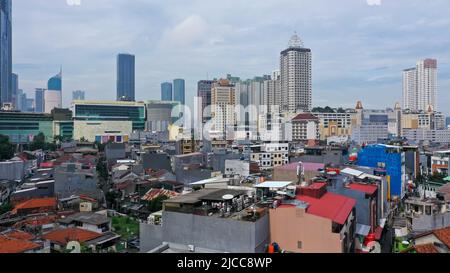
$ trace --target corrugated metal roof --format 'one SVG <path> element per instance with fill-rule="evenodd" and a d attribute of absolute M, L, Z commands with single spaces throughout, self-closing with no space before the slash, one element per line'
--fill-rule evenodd
<path fill-rule="evenodd" d="M 258 188 L 281 188 L 286 187 L 294 182 L 290 181 L 267 181 L 269 182 L 264 182 L 256 185 L 253 187 Z"/>

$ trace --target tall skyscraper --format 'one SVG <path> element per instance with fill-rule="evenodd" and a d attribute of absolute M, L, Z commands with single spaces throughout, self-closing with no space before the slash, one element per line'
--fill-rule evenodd
<path fill-rule="evenodd" d="M 72 99 L 75 100 L 85 100 L 85 92 L 80 90 L 77 90 L 72 92 Z"/>
<path fill-rule="evenodd" d="M 415 111 L 428 111 L 430 106 L 433 110 L 437 111 L 437 60 L 433 59 L 426 59 L 417 62 L 416 67 L 404 70 L 403 73 L 403 108 Z"/>
<path fill-rule="evenodd" d="M 17 93 L 17 104 L 16 109 L 23 112 L 26 110 L 26 95 L 23 91 L 22 89 L 19 89 Z"/>
<path fill-rule="evenodd" d="M 44 112 L 47 113 L 51 113 L 51 111 L 55 108 L 62 108 L 62 69 L 58 74 L 52 77 L 48 80 L 48 84 L 47 89 L 44 93 Z"/>
<path fill-rule="evenodd" d="M 437 94 L 437 60 L 433 59 L 427 59 L 417 62 L 417 83 L 418 105 L 419 110 L 427 111 L 430 105 L 436 112 L 437 108 L 436 98 Z"/>
<path fill-rule="evenodd" d="M 206 113 L 204 112 L 206 107 L 210 105 L 211 105 L 211 89 L 214 82 L 215 81 L 207 80 L 202 80 L 198 82 L 197 91 L 197 96 L 202 99 L 201 100 L 201 108 L 202 120 L 205 121 L 206 119 L 205 115 L 207 115 L 211 113 Z"/>
<path fill-rule="evenodd" d="M 119 54 L 117 57 L 117 101 L 135 101 L 135 56 L 130 54 Z"/>
<path fill-rule="evenodd" d="M 12 5 L 11 0 L 0 0 L 0 108 L 3 103 L 12 102 L 12 35 Z"/>
<path fill-rule="evenodd" d="M 13 73 L 12 76 L 12 98 L 11 102 L 12 102 L 15 109 L 17 109 L 17 94 L 19 87 L 19 79 L 17 74 Z"/>
<path fill-rule="evenodd" d="M 26 112 L 35 112 L 34 101 L 34 99 L 32 98 L 26 98 Z"/>
<path fill-rule="evenodd" d="M 39 113 L 43 113 L 45 109 L 45 89 L 41 88 L 36 88 L 35 91 L 35 112 Z"/>
<path fill-rule="evenodd" d="M 229 80 L 223 79 L 213 83 L 211 91 L 211 116 L 213 120 L 214 125 L 213 130 L 220 133 L 225 137 L 227 127 L 234 126 L 236 122 L 235 103 L 235 86 L 231 84 Z"/>
<path fill-rule="evenodd" d="M 173 89 L 173 100 L 176 101 L 180 102 L 181 105 L 185 105 L 185 80 L 183 79 L 176 79 L 174 80 Z"/>
<path fill-rule="evenodd" d="M 161 100 L 164 101 L 172 101 L 173 99 L 173 87 L 172 83 L 169 82 L 165 82 L 161 84 Z"/>
<path fill-rule="evenodd" d="M 413 111 L 417 110 L 417 99 L 416 84 L 417 72 L 416 68 L 408 68 L 410 69 L 405 69 L 403 72 L 403 109 L 408 109 Z"/>
<path fill-rule="evenodd" d="M 312 107 L 312 58 L 311 49 L 304 47 L 300 38 L 295 33 L 289 41 L 288 48 L 282 51 L 280 59 L 281 83 L 281 100 L 282 110 L 285 112 L 295 113 L 301 111 L 310 111 Z"/>
<path fill-rule="evenodd" d="M 281 105 L 281 86 L 280 75 L 279 71 L 274 71 L 270 79 L 264 81 L 264 87 L 265 103 L 268 107 L 267 111 L 273 112 L 278 106 L 278 112 Z"/>

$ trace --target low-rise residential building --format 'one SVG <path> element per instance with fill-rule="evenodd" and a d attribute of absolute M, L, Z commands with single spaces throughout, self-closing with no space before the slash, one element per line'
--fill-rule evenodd
<path fill-rule="evenodd" d="M 98 183 L 97 174 L 95 168 L 87 169 L 83 168 L 83 165 L 78 163 L 64 163 L 59 166 L 55 168 L 54 178 L 55 180 L 55 194 L 60 198 L 70 197 L 72 195 L 82 193 L 97 192 L 97 181 Z"/>
<path fill-rule="evenodd" d="M 415 244 L 414 248 L 417 253 L 450 253 L 450 227 L 444 227 L 446 228 L 437 229 L 426 232 L 415 236 L 414 241 Z"/>
<path fill-rule="evenodd" d="M 431 159 L 431 173 L 434 174 L 440 174 L 445 175 L 445 176 L 449 174 L 449 164 L 450 150 L 446 150 L 448 151 L 435 151 L 432 156 Z"/>
<path fill-rule="evenodd" d="M 319 118 L 314 115 L 310 113 L 300 113 L 294 117 L 291 121 L 292 125 L 292 140 L 299 142 L 306 142 L 312 140 L 320 140 L 319 127 Z"/>
<path fill-rule="evenodd" d="M 99 233 L 103 233 L 107 232 L 111 230 L 111 222 L 105 213 L 97 212 L 98 213 L 90 212 L 78 212 L 80 213 L 73 214 L 59 220 L 59 225 L 67 227 L 75 227 Z"/>
<path fill-rule="evenodd" d="M 74 227 L 69 228 L 59 228 L 43 234 L 42 238 L 50 244 L 50 252 L 67 252 L 78 253 L 82 252 L 81 245 L 86 246 L 88 250 L 83 250 L 85 251 L 97 253 L 107 252 L 110 250 L 115 250 L 115 246 L 120 237 L 119 235 L 111 232 L 103 233 L 103 234 L 85 229 Z"/>
<path fill-rule="evenodd" d="M 289 143 L 265 143 L 258 145 L 251 145 L 251 153 L 250 160 L 258 163 L 260 169 L 265 170 L 270 170 L 275 167 L 284 165 L 289 163 Z"/>
<path fill-rule="evenodd" d="M 408 221 L 408 225 L 409 225 L 413 234 L 416 234 L 424 232 L 435 229 L 444 228 L 450 226 L 450 210 L 448 204 L 444 200 L 440 200 L 435 198 L 426 198 L 410 197 L 405 200 L 405 215 Z"/>
<path fill-rule="evenodd" d="M 270 209 L 270 234 L 271 242 L 278 244 L 280 248 L 287 252 L 304 253 L 341 253 L 352 252 L 354 249 L 356 221 L 355 220 L 355 200 L 344 196 L 328 192 L 326 189 L 326 183 L 316 183 L 307 187 L 299 188 L 299 191 L 293 200 L 286 200 L 274 209 Z"/>
<path fill-rule="evenodd" d="M 323 169 L 326 165 L 322 163 L 300 162 L 295 162 L 286 165 L 280 166 L 275 167 L 273 173 L 273 179 L 276 181 L 292 181 L 296 183 L 301 179 L 304 181 L 309 181 L 320 174 L 320 169 Z"/>
<path fill-rule="evenodd" d="M 166 244 L 191 245 L 191 249 L 209 249 L 218 252 L 230 252 L 245 253 L 264 252 L 269 240 L 269 218 L 264 208 L 251 207 L 254 203 L 253 198 L 244 191 L 239 190 L 221 189 L 210 188 L 190 193 L 163 201 L 163 209 L 160 222 L 140 223 L 140 252 L 149 252 Z"/>
<path fill-rule="evenodd" d="M 375 145 L 369 145 L 362 148 L 358 154 L 358 165 L 377 169 L 377 172 L 387 177 L 388 185 L 388 198 L 395 196 L 403 198 L 406 192 L 405 161 L 405 154 L 403 148 L 399 146 L 377 144 Z"/>
<path fill-rule="evenodd" d="M 246 177 L 250 175 L 250 162 L 241 160 L 225 160 L 225 170 L 224 174 L 227 176 L 233 176 L 237 175 L 242 177 Z"/>
<path fill-rule="evenodd" d="M 56 198 L 43 198 L 41 199 L 31 199 L 24 202 L 19 203 L 14 206 L 14 208 L 11 213 L 14 215 L 18 215 L 19 216 L 31 214 L 36 213 L 42 213 L 49 212 L 53 211 L 53 212 L 57 210 L 57 202 Z"/>

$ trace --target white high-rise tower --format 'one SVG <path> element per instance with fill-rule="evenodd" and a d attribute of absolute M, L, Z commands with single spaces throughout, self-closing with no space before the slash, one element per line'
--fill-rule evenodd
<path fill-rule="evenodd" d="M 433 59 L 427 59 L 417 62 L 417 83 L 418 105 L 419 110 L 427 111 L 430 105 L 436 112 L 437 108 L 436 100 L 437 92 L 437 60 Z"/>
<path fill-rule="evenodd" d="M 280 59 L 281 85 L 281 101 L 282 111 L 285 112 L 295 113 L 301 111 L 310 111 L 312 107 L 312 60 L 311 49 L 304 47 L 300 38 L 295 33 L 289 41 L 288 48 L 282 51 Z"/>
<path fill-rule="evenodd" d="M 403 108 L 415 111 L 427 111 L 430 106 L 435 110 L 437 109 L 437 102 L 436 104 L 437 96 L 437 60 L 433 59 L 427 59 L 418 61 L 416 67 L 404 70 L 403 73 Z"/>

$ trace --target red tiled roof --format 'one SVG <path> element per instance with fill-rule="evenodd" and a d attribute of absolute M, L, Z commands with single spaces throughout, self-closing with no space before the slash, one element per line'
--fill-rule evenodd
<path fill-rule="evenodd" d="M 43 208 L 56 207 L 57 203 L 56 198 L 41 198 L 39 199 L 31 199 L 16 205 L 12 212 L 14 214 L 16 214 L 18 210 L 25 209 L 34 209 Z"/>
<path fill-rule="evenodd" d="M 18 230 L 14 230 L 4 234 L 6 236 L 10 238 L 16 239 L 19 240 L 31 240 L 35 237 L 32 234 Z"/>
<path fill-rule="evenodd" d="M 434 230 L 420 234 L 416 236 L 415 235 L 415 239 L 432 234 L 434 235 L 448 247 L 450 247 L 450 227 L 445 227 L 447 228 L 443 228 Z"/>
<path fill-rule="evenodd" d="M 39 226 L 55 223 L 58 217 L 53 215 L 53 216 L 36 217 L 32 217 L 16 223 L 13 227 L 17 228 L 25 226 L 39 227 Z"/>
<path fill-rule="evenodd" d="M 54 166 L 54 162 L 50 161 L 51 162 L 44 162 L 40 164 L 40 168 L 53 168 Z"/>
<path fill-rule="evenodd" d="M 143 200 L 150 201 L 160 196 L 166 196 L 170 198 L 180 195 L 176 192 L 164 189 L 150 189 L 141 199 Z"/>
<path fill-rule="evenodd" d="M 93 202 L 93 203 L 97 202 L 97 200 L 86 195 L 82 194 L 81 195 L 80 193 L 79 198 L 86 201 Z"/>
<path fill-rule="evenodd" d="M 431 243 L 427 244 L 419 245 L 417 245 L 414 247 L 417 253 L 439 253 L 439 252 L 435 246 Z"/>
<path fill-rule="evenodd" d="M 306 211 L 307 213 L 326 218 L 331 220 L 339 224 L 344 224 L 355 205 L 357 200 L 340 195 L 328 192 L 327 191 L 320 199 L 308 196 L 302 195 L 297 195 L 296 199 L 308 203 L 309 205 Z"/>
<path fill-rule="evenodd" d="M 433 234 L 448 247 L 450 248 L 450 227 L 445 227 L 447 228 L 438 229 L 433 231 Z"/>
<path fill-rule="evenodd" d="M 348 186 L 350 189 L 366 193 L 367 194 L 372 195 L 375 193 L 378 188 L 376 185 L 372 185 L 356 183 L 350 183 Z"/>
<path fill-rule="evenodd" d="M 297 121 L 306 120 L 318 120 L 318 117 L 317 117 L 310 113 L 301 113 L 299 114 L 292 119 L 293 120 Z"/>
<path fill-rule="evenodd" d="M 114 186 L 116 189 L 121 190 L 122 190 L 126 188 L 132 184 L 133 182 L 130 180 L 128 180 L 120 183 L 116 183 Z"/>
<path fill-rule="evenodd" d="M 12 238 L 6 236 L 0 235 L 0 253 L 21 253 L 39 248 L 41 247 L 41 245 L 25 240 L 23 240 Z"/>
<path fill-rule="evenodd" d="M 95 232 L 78 228 L 68 228 L 66 229 L 59 229 L 55 230 L 43 235 L 42 238 L 57 243 L 61 245 L 65 245 L 70 241 L 77 241 L 81 243 L 100 237 L 102 234 Z"/>

